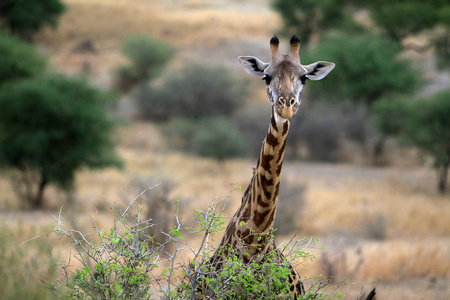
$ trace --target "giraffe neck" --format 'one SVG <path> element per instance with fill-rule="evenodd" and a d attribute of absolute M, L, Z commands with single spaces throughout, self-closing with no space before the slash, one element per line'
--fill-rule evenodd
<path fill-rule="evenodd" d="M 272 230 L 275 217 L 279 190 L 281 170 L 285 149 L 286 138 L 289 130 L 289 121 L 280 117 L 272 109 L 272 115 L 267 135 L 264 140 L 256 168 L 250 183 L 243 196 L 241 205 L 228 225 L 220 245 L 209 261 L 216 272 L 222 270 L 225 259 L 231 253 L 237 253 L 246 265 L 251 261 L 264 261 L 266 254 L 271 252 L 277 255 L 275 262 L 281 264 L 284 260 L 282 252 L 278 250 L 273 239 Z M 289 276 L 290 290 L 293 294 L 295 299 L 304 292 L 300 277 L 293 267 L 289 266 L 291 272 Z"/>
<path fill-rule="evenodd" d="M 278 116 L 278 114 L 272 110 L 272 115 L 267 135 L 263 142 L 262 148 L 260 154 L 254 174 L 248 187 L 244 194 L 241 207 L 237 212 L 238 222 L 237 227 L 242 227 L 240 230 L 250 229 L 252 233 L 258 234 L 267 232 L 271 230 L 274 222 L 278 197 L 282 164 L 285 150 L 286 136 L 287 138 L 289 127 L 289 121 Z M 242 221 L 246 223 L 242 226 L 238 223 Z"/>

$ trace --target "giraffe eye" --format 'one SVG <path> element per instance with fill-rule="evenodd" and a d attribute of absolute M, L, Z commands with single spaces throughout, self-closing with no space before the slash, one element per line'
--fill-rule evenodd
<path fill-rule="evenodd" d="M 262 80 L 265 80 L 266 84 L 269 85 L 272 79 L 269 75 L 267 75 L 267 74 L 263 76 Z"/>

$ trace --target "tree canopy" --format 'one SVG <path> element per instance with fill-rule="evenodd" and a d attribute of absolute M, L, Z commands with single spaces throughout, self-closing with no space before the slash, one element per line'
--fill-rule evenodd
<path fill-rule="evenodd" d="M 1 34 L 0 35 L 0 86 L 10 81 L 14 81 L 28 78 L 43 73 L 46 67 L 46 60 L 40 55 L 36 51 L 33 46 L 16 38 Z"/>
<path fill-rule="evenodd" d="M 17 35 L 28 38 L 32 35 L 37 32 L 45 25 L 56 25 L 60 16 L 61 16 L 65 9 L 65 5 L 59 0 L 35 0 L 31 1 L 27 0 L 3 0 L 0 6 L 0 19 L 2 26 L 10 32 Z"/>
<path fill-rule="evenodd" d="M 318 60 L 333 61 L 337 66 L 329 76 L 333 77 L 323 82 L 320 87 L 320 91 L 326 94 L 329 99 L 340 100 L 347 100 L 365 103 L 370 107 L 379 97 L 397 93 L 413 93 L 417 76 L 406 61 L 398 59 L 400 49 L 394 44 L 375 34 L 351 34 L 334 32 L 329 34 L 318 46 L 310 49 L 302 55 L 302 63 L 306 64 Z"/>
<path fill-rule="evenodd" d="M 431 98 L 411 103 L 404 122 L 402 122 L 402 137 L 407 141 L 414 145 L 432 157 L 434 161 L 434 166 L 438 173 L 438 190 L 443 194 L 446 190 L 446 185 L 450 163 L 450 90 L 446 90 L 438 93 Z"/>
<path fill-rule="evenodd" d="M 441 193 L 445 193 L 450 161 L 450 90 L 446 90 L 438 93 L 429 99 L 424 99 L 413 101 L 386 98 L 376 103 L 373 110 L 374 114 L 375 122 L 380 131 L 387 135 L 399 136 L 404 141 L 418 148 L 433 158 L 434 166 L 438 173 L 438 188 Z"/>
<path fill-rule="evenodd" d="M 38 179 L 33 183 L 38 187 L 33 189 L 25 185 L 25 191 L 22 195 L 26 202 L 34 208 L 42 207 L 44 188 L 50 183 L 54 183 L 64 188 L 70 188 L 73 183 L 75 171 L 83 167 L 94 168 L 100 168 L 108 166 L 120 166 L 120 161 L 114 151 L 114 144 L 112 135 L 115 125 L 108 115 L 106 107 L 108 97 L 103 93 L 91 87 L 86 82 L 55 75 L 28 79 L 2 86 L 0 90 L 0 167 L 18 170 L 22 177 L 31 174 Z"/>

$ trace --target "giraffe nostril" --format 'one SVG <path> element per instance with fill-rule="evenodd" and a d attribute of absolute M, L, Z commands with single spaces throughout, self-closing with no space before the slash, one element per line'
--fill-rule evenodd
<path fill-rule="evenodd" d="M 291 98 L 290 103 L 290 104 L 292 107 L 295 103 L 295 99 L 293 98 Z"/>
<path fill-rule="evenodd" d="M 281 96 L 278 100 L 278 104 L 280 105 L 284 105 L 285 103 L 283 96 L 282 98 Z"/>

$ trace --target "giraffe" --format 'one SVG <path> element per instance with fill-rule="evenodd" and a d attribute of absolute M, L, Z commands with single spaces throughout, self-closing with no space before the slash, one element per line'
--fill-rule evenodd
<path fill-rule="evenodd" d="M 229 253 L 229 249 L 237 250 L 240 258 L 245 264 L 253 260 L 261 260 L 268 253 L 274 250 L 278 252 L 278 260 L 282 261 L 283 255 L 277 248 L 273 239 L 272 229 L 276 213 L 280 182 L 280 178 L 287 136 L 289 129 L 289 120 L 295 116 L 301 103 L 301 92 L 307 80 L 321 80 L 334 69 L 335 63 L 320 61 L 305 66 L 301 65 L 299 56 L 300 38 L 295 35 L 290 40 L 291 49 L 290 53 L 284 55 L 279 52 L 279 39 L 274 35 L 270 41 L 271 57 L 270 63 L 265 63 L 253 56 L 242 56 L 238 58 L 247 73 L 261 77 L 266 82 L 268 99 L 272 107 L 272 113 L 266 138 L 264 140 L 258 161 L 249 185 L 243 195 L 241 204 L 228 225 L 219 247 L 210 259 L 211 265 L 215 267 L 216 271 L 222 268 L 222 261 Z M 304 294 L 304 288 L 299 275 L 291 266 L 290 290 L 296 300 L 299 295 Z"/>

